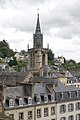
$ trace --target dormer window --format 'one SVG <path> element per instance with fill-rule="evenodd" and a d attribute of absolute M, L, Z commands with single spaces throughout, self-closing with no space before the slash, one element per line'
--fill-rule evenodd
<path fill-rule="evenodd" d="M 31 105 L 32 103 L 32 98 L 30 97 L 28 97 L 28 105 Z"/>
<path fill-rule="evenodd" d="M 61 99 L 65 98 L 64 97 L 64 93 L 62 91 L 61 95 Z"/>
<path fill-rule="evenodd" d="M 37 96 L 37 103 L 40 103 L 41 99 L 40 101 L 40 96 Z"/>
<path fill-rule="evenodd" d="M 54 100 L 54 96 L 55 95 L 51 94 L 51 99 L 52 103 Z"/>
<path fill-rule="evenodd" d="M 48 100 L 48 99 L 47 95 L 44 95 L 44 102 L 47 102 Z"/>
<path fill-rule="evenodd" d="M 23 104 L 23 98 L 19 98 L 19 106 L 22 106 Z"/>
<path fill-rule="evenodd" d="M 70 99 L 71 97 L 71 92 L 68 93 L 69 97 Z"/>
<path fill-rule="evenodd" d="M 14 106 L 14 102 L 13 99 L 10 99 L 9 102 L 9 107 L 13 107 Z"/>
<path fill-rule="evenodd" d="M 76 91 L 76 97 L 79 97 L 79 91 Z"/>

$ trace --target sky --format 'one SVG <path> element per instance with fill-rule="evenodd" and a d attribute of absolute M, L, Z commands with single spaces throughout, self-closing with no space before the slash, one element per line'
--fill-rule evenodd
<path fill-rule="evenodd" d="M 78 63 L 80 60 L 80 0 L 0 0 L 0 40 L 1 42 L 4 38 L 9 44 L 11 49 L 19 51 L 22 50 L 27 50 L 27 45 L 29 42 L 29 47 L 32 48 L 33 46 L 33 34 L 35 31 L 36 24 L 37 20 L 37 15 L 38 11 L 40 15 L 40 20 L 41 30 L 43 34 L 44 47 L 46 48 L 48 43 L 49 43 L 49 48 L 52 49 L 52 50 L 55 55 L 55 57 L 59 56 L 63 56 L 67 59 L 73 59 L 77 61 Z M 39 11 L 37 10 L 39 7 Z"/>

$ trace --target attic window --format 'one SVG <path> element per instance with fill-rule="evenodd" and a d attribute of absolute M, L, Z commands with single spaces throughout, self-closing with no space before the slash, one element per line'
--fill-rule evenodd
<path fill-rule="evenodd" d="M 52 93 L 51 98 L 52 103 L 54 100 L 54 95 Z"/>
<path fill-rule="evenodd" d="M 30 97 L 28 97 L 28 105 L 31 105 L 32 103 L 32 98 Z"/>
<path fill-rule="evenodd" d="M 22 106 L 23 104 L 23 99 L 21 97 L 19 100 L 19 106 Z"/>
<path fill-rule="evenodd" d="M 61 95 L 61 99 L 65 98 L 64 97 L 64 93 L 62 91 Z"/>
<path fill-rule="evenodd" d="M 9 102 L 9 107 L 13 107 L 14 106 L 14 102 L 13 99 L 10 99 Z"/>
<path fill-rule="evenodd" d="M 40 96 L 37 96 L 37 103 L 40 103 Z"/>
<path fill-rule="evenodd" d="M 48 99 L 47 95 L 44 95 L 44 102 L 47 102 L 48 100 Z"/>
<path fill-rule="evenodd" d="M 79 97 L 79 91 L 76 91 L 76 97 Z"/>
<path fill-rule="evenodd" d="M 68 93 L 69 98 L 71 98 L 71 92 Z"/>

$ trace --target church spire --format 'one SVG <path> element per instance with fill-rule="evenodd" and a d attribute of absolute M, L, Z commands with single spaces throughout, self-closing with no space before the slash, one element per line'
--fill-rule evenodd
<path fill-rule="evenodd" d="M 35 34 L 33 34 L 33 48 L 43 48 L 43 33 L 42 35 L 40 25 L 39 16 L 39 12 L 37 15 L 37 22 L 36 27 Z"/>
<path fill-rule="evenodd" d="M 38 33 L 36 32 L 41 33 L 40 25 L 39 16 L 39 12 L 37 15 L 37 20 L 36 29 L 35 33 Z"/>

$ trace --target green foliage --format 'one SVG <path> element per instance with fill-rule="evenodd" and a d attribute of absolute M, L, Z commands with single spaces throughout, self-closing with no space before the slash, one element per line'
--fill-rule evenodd
<path fill-rule="evenodd" d="M 0 42 L 0 57 L 5 58 L 6 57 L 10 57 L 14 56 L 14 52 L 11 48 L 10 50 L 8 43 L 4 40 Z"/>
<path fill-rule="evenodd" d="M 14 56 L 12 61 L 11 59 L 8 64 L 9 64 L 10 68 L 11 67 L 18 64 L 15 57 Z"/>
<path fill-rule="evenodd" d="M 2 41 L 0 41 L 0 47 L 5 47 L 9 48 L 9 44 L 4 40 Z"/>
<path fill-rule="evenodd" d="M 24 59 L 23 61 L 19 61 L 15 66 L 13 66 L 16 71 L 21 71 L 22 69 L 27 67 L 27 63 Z"/>
<path fill-rule="evenodd" d="M 71 59 L 67 61 L 66 61 L 64 65 L 63 65 L 65 69 L 70 70 L 80 70 L 80 63 L 75 63 L 77 62 Z"/>
<path fill-rule="evenodd" d="M 51 49 L 48 51 L 48 59 L 49 61 L 53 61 L 54 59 L 54 54 Z"/>
<path fill-rule="evenodd" d="M 48 64 L 50 65 L 54 65 L 54 60 L 53 62 L 54 58 L 54 54 L 51 49 L 48 51 Z"/>

